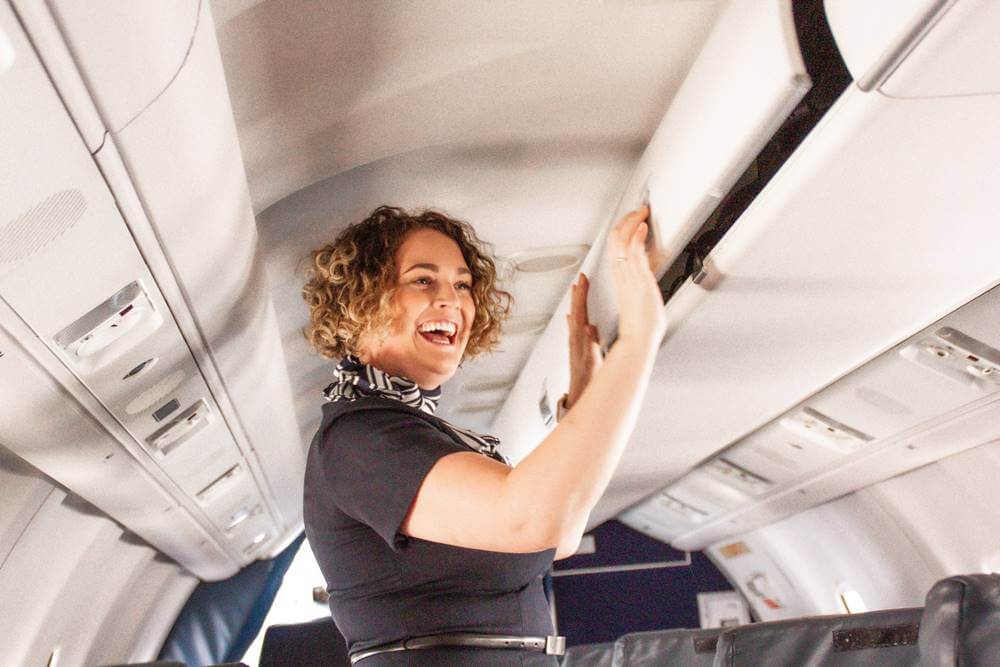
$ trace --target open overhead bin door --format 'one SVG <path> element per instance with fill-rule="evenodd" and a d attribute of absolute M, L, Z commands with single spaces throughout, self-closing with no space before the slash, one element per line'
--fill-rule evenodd
<path fill-rule="evenodd" d="M 810 88 L 811 82 L 799 50 L 793 4 L 783 0 L 736 0 L 727 7 L 709 36 L 636 167 L 610 222 L 647 201 L 651 207 L 650 244 L 655 246 L 663 260 L 657 271 L 663 275 L 761 150 Z M 545 434 L 545 415 L 554 413 L 552 406 L 568 380 L 561 317 L 555 317 L 535 350 L 535 358 L 548 360 L 541 364 L 529 364 L 494 424 L 502 432 L 513 459 L 521 459 Z M 591 279 L 590 314 L 605 344 L 615 337 L 617 320 L 611 280 L 603 261 L 604 236 L 595 243 L 582 268 Z M 569 303 L 565 300 L 560 309 L 565 312 Z"/>

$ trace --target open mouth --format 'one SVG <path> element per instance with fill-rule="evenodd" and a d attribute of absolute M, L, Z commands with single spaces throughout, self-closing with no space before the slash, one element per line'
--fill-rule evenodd
<path fill-rule="evenodd" d="M 448 335 L 442 332 L 418 332 L 420 336 L 432 343 L 439 345 L 452 345 L 457 335 Z"/>
<path fill-rule="evenodd" d="M 446 324 L 429 324 L 418 329 L 418 334 L 432 344 L 446 346 L 454 344 L 457 338 L 458 332 L 458 327 L 452 323 Z"/>

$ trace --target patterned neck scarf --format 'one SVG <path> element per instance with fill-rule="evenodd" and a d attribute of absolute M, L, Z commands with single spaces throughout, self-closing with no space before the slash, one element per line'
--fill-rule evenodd
<path fill-rule="evenodd" d="M 371 365 L 362 363 L 355 355 L 347 355 L 334 369 L 335 381 L 322 390 L 325 398 L 329 402 L 354 401 L 365 396 L 375 396 L 395 400 L 434 416 L 441 394 L 440 387 L 430 390 L 424 390 L 411 380 L 400 376 L 393 376 Z M 473 449 L 486 456 L 510 466 L 510 461 L 498 451 L 500 440 L 494 436 L 482 434 L 458 427 L 437 417 L 464 442 Z"/>

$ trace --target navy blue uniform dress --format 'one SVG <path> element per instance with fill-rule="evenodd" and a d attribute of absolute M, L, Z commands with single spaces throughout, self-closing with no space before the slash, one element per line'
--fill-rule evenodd
<path fill-rule="evenodd" d="M 525 554 L 503 553 L 452 546 L 403 535 L 398 531 L 426 474 L 441 456 L 472 449 L 436 417 L 386 397 L 366 397 L 353 401 L 336 401 L 323 405 L 323 419 L 309 450 L 305 477 L 304 516 L 306 535 L 327 582 L 333 619 L 347 641 L 351 653 L 398 640 L 430 634 L 460 632 L 541 636 L 554 634 L 541 580 L 552 564 L 555 549 Z M 359 667 L 386 665 L 557 665 L 556 657 L 527 651 L 445 647 L 376 655 L 359 662 Z"/>

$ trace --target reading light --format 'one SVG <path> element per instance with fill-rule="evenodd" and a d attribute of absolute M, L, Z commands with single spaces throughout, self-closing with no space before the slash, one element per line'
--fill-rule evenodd
<path fill-rule="evenodd" d="M 541 273 L 570 270 L 578 266 L 586 255 L 590 248 L 590 245 L 570 245 L 566 246 L 552 246 L 526 250 L 510 256 L 506 260 L 514 266 L 515 271 L 523 273 Z"/>

